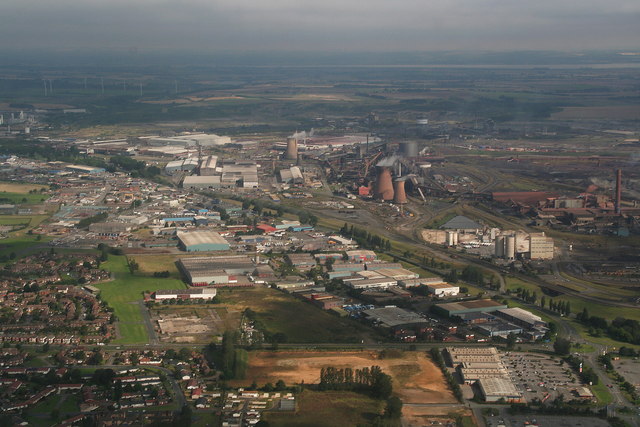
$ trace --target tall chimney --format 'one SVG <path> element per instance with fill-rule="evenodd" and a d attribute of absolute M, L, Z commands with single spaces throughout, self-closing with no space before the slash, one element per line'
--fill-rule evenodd
<path fill-rule="evenodd" d="M 622 176 L 622 171 L 621 169 L 617 169 L 616 174 L 616 189 L 615 210 L 616 214 L 621 214 L 621 206 Z"/>
<path fill-rule="evenodd" d="M 374 188 L 374 198 L 385 201 L 393 200 L 394 196 L 394 191 L 393 187 L 391 171 L 388 167 L 378 167 L 378 172 L 377 177 L 376 184 Z"/>
<path fill-rule="evenodd" d="M 405 189 L 405 180 L 397 180 L 393 182 L 394 194 L 393 202 L 396 204 L 405 204 L 407 203 L 407 199 Z"/>
<path fill-rule="evenodd" d="M 292 137 L 288 137 L 290 138 L 287 138 L 287 143 L 286 154 L 285 156 L 287 160 L 297 160 L 298 158 L 298 154 L 297 139 Z"/>

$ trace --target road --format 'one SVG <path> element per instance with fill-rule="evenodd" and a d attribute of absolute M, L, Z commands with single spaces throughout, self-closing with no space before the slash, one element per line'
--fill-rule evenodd
<path fill-rule="evenodd" d="M 152 345 L 159 345 L 159 340 L 152 321 L 150 317 L 149 311 L 146 306 L 144 301 L 142 300 L 138 302 L 141 313 L 149 338 L 149 343 Z"/>

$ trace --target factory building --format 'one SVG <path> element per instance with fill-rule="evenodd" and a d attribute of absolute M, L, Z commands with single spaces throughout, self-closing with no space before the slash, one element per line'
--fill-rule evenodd
<path fill-rule="evenodd" d="M 446 347 L 446 354 L 450 363 L 454 367 L 466 362 L 470 362 L 492 364 L 501 364 L 497 349 L 494 347 Z"/>
<path fill-rule="evenodd" d="M 208 231 L 202 231 L 178 232 L 177 236 L 180 242 L 180 246 L 187 252 L 205 251 L 222 251 L 229 250 L 230 246 L 228 242 L 217 232 L 206 230 Z"/>
<path fill-rule="evenodd" d="M 459 287 L 451 285 L 447 283 L 439 283 L 435 284 L 427 284 L 428 292 L 439 298 L 444 297 L 448 297 L 455 296 L 459 294 Z"/>
<path fill-rule="evenodd" d="M 232 256 L 210 257 L 191 257 L 181 258 L 178 262 L 178 267 L 192 286 L 201 286 L 211 284 L 228 283 L 237 275 L 243 275 L 252 273 L 256 269 L 252 261 L 247 257 L 243 255 L 234 255 Z"/>
<path fill-rule="evenodd" d="M 371 279 L 353 278 L 346 278 L 342 280 L 345 284 L 353 289 L 363 289 L 378 288 L 385 289 L 392 286 L 397 286 L 397 281 L 392 279 L 386 278 Z"/>
<path fill-rule="evenodd" d="M 377 308 L 365 310 L 362 312 L 365 318 L 379 325 L 393 330 L 409 328 L 421 328 L 426 327 L 430 324 L 428 321 L 417 313 L 396 307 L 387 307 L 383 308 Z"/>
<path fill-rule="evenodd" d="M 291 184 L 304 184 L 304 178 L 302 173 L 299 167 L 295 166 L 288 169 L 284 169 L 280 170 L 280 178 L 282 183 Z"/>
<path fill-rule="evenodd" d="M 67 164 L 66 169 L 73 172 L 82 173 L 93 174 L 104 173 L 106 170 L 103 168 L 90 166 L 78 165 L 68 165 Z"/>
<path fill-rule="evenodd" d="M 553 259 L 554 255 L 554 242 L 552 238 L 546 237 L 544 233 L 532 233 L 530 236 L 530 242 L 529 253 L 530 259 Z"/>
<path fill-rule="evenodd" d="M 362 262 L 373 261 L 377 259 L 377 256 L 375 252 L 370 250 L 349 250 L 351 251 L 346 251 L 346 255 L 350 261 Z"/>
<path fill-rule="evenodd" d="M 252 161 L 243 161 L 241 162 L 230 163 L 222 165 L 222 172 L 221 183 L 223 187 L 235 187 L 240 186 L 244 188 L 258 188 L 258 175 L 256 162 Z"/>
<path fill-rule="evenodd" d="M 199 176 L 212 176 L 216 174 L 216 170 L 218 159 L 218 157 L 213 155 L 206 158 L 207 159 L 203 159 L 199 166 Z"/>
<path fill-rule="evenodd" d="M 165 167 L 165 172 L 170 175 L 179 172 L 191 172 L 195 170 L 198 165 L 198 160 L 194 158 L 189 158 L 187 159 L 177 160 L 169 162 L 167 164 Z"/>
<path fill-rule="evenodd" d="M 198 289 L 192 289 L 170 290 L 160 290 L 156 291 L 154 295 L 154 299 L 158 300 L 177 299 L 203 299 L 207 300 L 212 299 L 216 296 L 217 292 L 215 288 L 200 288 Z"/>
<path fill-rule="evenodd" d="M 468 234 L 477 234 L 483 230 L 483 226 L 476 222 L 465 216 L 460 215 L 453 218 L 441 226 L 442 229 L 456 231 L 459 233 Z"/>
<path fill-rule="evenodd" d="M 478 312 L 488 313 L 489 312 L 493 312 L 500 309 L 506 309 L 507 305 L 488 299 L 484 299 L 480 300 L 466 301 L 440 304 L 433 305 L 434 311 L 435 311 L 448 317 L 458 316 L 462 314 Z"/>
<path fill-rule="evenodd" d="M 183 188 L 188 189 L 215 189 L 221 187 L 221 177 L 219 176 L 206 175 L 202 176 L 194 176 L 186 176 L 183 181 Z"/>

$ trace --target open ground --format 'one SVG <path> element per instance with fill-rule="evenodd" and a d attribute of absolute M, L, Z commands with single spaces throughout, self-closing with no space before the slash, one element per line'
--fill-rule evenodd
<path fill-rule="evenodd" d="M 129 273 L 125 256 L 110 256 L 108 261 L 101 265 L 113 274 L 115 280 L 96 285 L 101 289 L 101 296 L 113 309 L 119 320 L 118 325 L 120 336 L 115 342 L 119 344 L 138 344 L 148 342 L 149 338 L 144 322 L 142 310 L 138 302 L 142 300 L 144 292 L 151 292 L 161 289 L 185 289 L 184 283 L 175 279 L 144 277 L 135 276 Z"/>
<path fill-rule="evenodd" d="M 300 343 L 320 343 L 333 342 L 338 343 L 353 342 L 371 342 L 375 331 L 353 320 L 338 317 L 300 300 L 287 293 L 270 288 L 258 287 L 248 288 L 219 289 L 218 295 L 221 305 L 231 311 L 244 311 L 247 307 L 256 313 L 256 319 L 269 334 L 283 333 L 289 342 Z"/>
<path fill-rule="evenodd" d="M 249 385 L 255 380 L 257 384 L 274 383 L 281 379 L 288 384 L 300 383 L 315 384 L 319 382 L 321 368 L 328 367 L 359 369 L 376 365 L 393 378 L 394 392 L 405 403 L 458 403 L 448 388 L 439 368 L 423 352 L 403 352 L 394 357 L 381 358 L 381 352 L 373 351 L 345 352 L 312 352 L 308 351 L 292 352 L 260 352 L 249 353 L 249 362 L 245 380 L 233 381 L 234 385 Z"/>

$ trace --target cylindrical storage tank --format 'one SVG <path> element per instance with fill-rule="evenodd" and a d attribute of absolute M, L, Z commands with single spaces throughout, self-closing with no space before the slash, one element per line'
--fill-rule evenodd
<path fill-rule="evenodd" d="M 509 236 L 506 238 L 505 251 L 505 258 L 510 259 L 515 259 L 516 237 L 514 236 Z"/>
<path fill-rule="evenodd" d="M 505 241 L 504 237 L 497 237 L 495 240 L 495 256 L 499 258 L 503 258 L 504 257 Z"/>
<path fill-rule="evenodd" d="M 287 137 L 286 159 L 291 160 L 297 160 L 298 158 L 298 151 L 297 142 L 296 138 L 290 137 L 288 139 Z"/>
<path fill-rule="evenodd" d="M 449 231 L 447 231 L 446 234 L 446 242 L 447 246 L 454 246 L 454 241 L 453 232 Z"/>
<path fill-rule="evenodd" d="M 457 246 L 459 242 L 459 234 L 456 230 L 454 233 L 453 231 L 453 242 L 454 246 Z"/>
<path fill-rule="evenodd" d="M 393 182 L 394 193 L 393 202 L 396 204 L 405 204 L 407 203 L 407 199 L 405 189 L 405 181 L 403 180 L 397 180 Z"/>
<path fill-rule="evenodd" d="M 374 196 L 376 199 L 386 201 L 393 200 L 394 194 L 391 172 L 389 168 L 385 167 L 379 167 L 375 187 Z"/>

